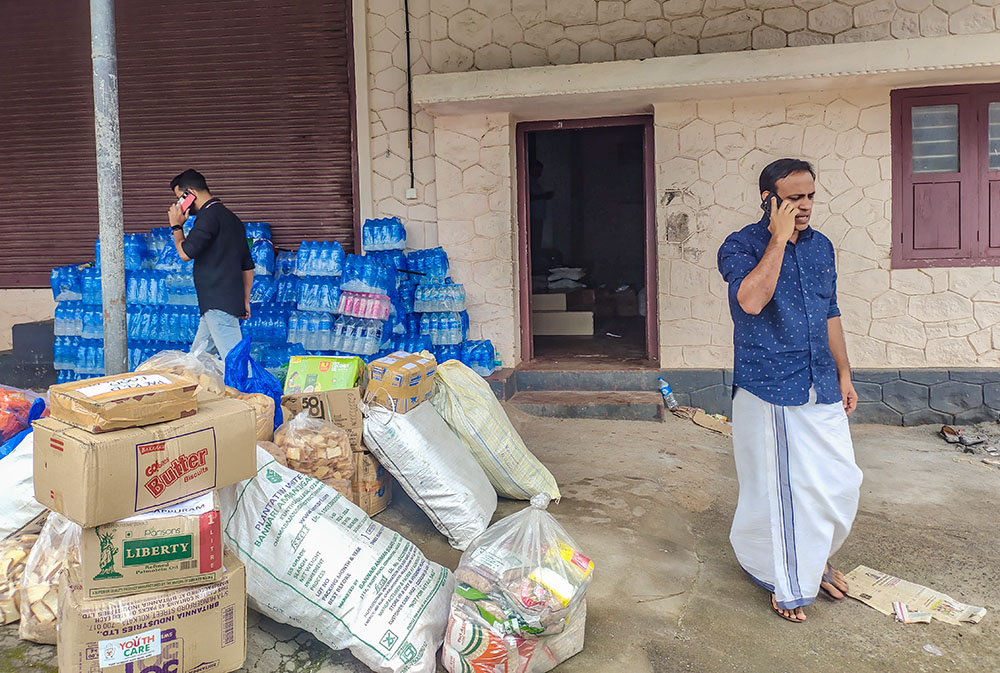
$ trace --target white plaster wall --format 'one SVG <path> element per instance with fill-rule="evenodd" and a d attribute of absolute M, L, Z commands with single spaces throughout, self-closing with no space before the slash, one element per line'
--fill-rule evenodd
<path fill-rule="evenodd" d="M 54 318 L 55 303 L 50 289 L 8 289 L 0 290 L 0 351 L 12 349 L 12 326 L 16 324 L 41 321 Z"/>
<path fill-rule="evenodd" d="M 891 190 L 889 91 L 885 89 L 852 89 L 825 93 L 659 104 L 655 106 L 660 282 L 660 332 L 662 365 L 672 367 L 730 366 L 733 354 L 726 288 L 716 268 L 716 252 L 728 233 L 760 218 L 757 181 L 760 170 L 772 160 L 786 156 L 806 158 L 817 167 L 817 197 L 812 224 L 831 239 L 837 249 L 839 300 L 852 363 L 857 367 L 996 366 L 1000 361 L 1000 268 L 972 268 L 891 270 L 890 266 Z"/>

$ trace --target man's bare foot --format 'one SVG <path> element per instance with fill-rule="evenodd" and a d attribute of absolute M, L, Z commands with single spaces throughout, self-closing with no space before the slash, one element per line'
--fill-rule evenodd
<path fill-rule="evenodd" d="M 830 597 L 836 600 L 841 600 L 846 597 L 849 587 L 843 574 L 839 571 L 831 567 L 828 562 L 819 587 Z"/>
<path fill-rule="evenodd" d="M 771 593 L 770 598 L 771 606 L 775 613 L 787 620 L 796 623 L 804 622 L 807 618 L 801 607 L 785 610 L 787 609 L 782 609 L 777 606 L 775 595 Z"/>

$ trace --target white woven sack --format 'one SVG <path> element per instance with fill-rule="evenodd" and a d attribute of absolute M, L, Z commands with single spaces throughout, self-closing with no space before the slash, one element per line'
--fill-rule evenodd
<path fill-rule="evenodd" d="M 500 496 L 517 500 L 530 500 L 534 494 L 544 493 L 558 502 L 560 494 L 556 481 L 549 470 L 529 451 L 486 381 L 479 375 L 458 360 L 450 360 L 438 365 L 435 377 L 435 391 L 431 403 L 473 455 Z"/>
<path fill-rule="evenodd" d="M 376 673 L 433 673 L 436 669 L 435 655 L 444 638 L 454 578 L 449 570 L 426 559 L 417 547 L 397 533 L 368 518 L 366 514 L 330 486 L 280 465 L 264 449 L 257 447 L 257 476 L 219 491 L 225 545 L 245 563 L 250 606 L 274 620 L 305 629 L 333 649 L 346 649 Z"/>
<path fill-rule="evenodd" d="M 33 473 L 33 433 L 29 432 L 24 436 L 19 444 L 6 456 L 0 460 L 0 493 L 2 497 L 0 504 L 0 541 L 14 534 L 38 517 L 46 509 L 34 498 Z"/>
<path fill-rule="evenodd" d="M 446 536 L 453 547 L 463 551 L 473 539 L 486 530 L 497 505 L 496 493 L 482 469 L 464 445 L 431 404 L 424 403 L 402 415 L 380 406 L 362 404 L 362 411 L 365 416 L 363 435 L 366 446 L 395 478 L 405 491 L 428 516 L 437 529 Z"/>

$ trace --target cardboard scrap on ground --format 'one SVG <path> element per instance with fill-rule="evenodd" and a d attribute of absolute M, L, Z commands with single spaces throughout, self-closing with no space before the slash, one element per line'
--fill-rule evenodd
<path fill-rule="evenodd" d="M 963 604 L 944 594 L 861 565 L 846 575 L 846 579 L 849 585 L 848 595 L 889 616 L 895 615 L 894 603 L 901 603 L 907 607 L 910 613 L 923 612 L 929 613 L 934 619 L 950 624 L 977 623 L 987 614 L 985 608 Z"/>
<path fill-rule="evenodd" d="M 694 407 L 681 406 L 673 411 L 675 416 L 692 420 L 696 425 L 727 436 L 732 436 L 732 428 L 731 424 L 716 417 L 708 414 L 702 409 Z"/>

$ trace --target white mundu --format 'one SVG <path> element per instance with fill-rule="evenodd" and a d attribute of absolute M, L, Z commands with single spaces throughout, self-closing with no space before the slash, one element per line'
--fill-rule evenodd
<path fill-rule="evenodd" d="M 738 562 L 755 581 L 774 593 L 778 607 L 787 610 L 813 603 L 827 562 L 846 539 L 857 511 L 862 474 L 856 464 L 847 416 L 841 403 L 817 405 L 815 389 L 811 390 L 808 404 L 800 406 L 781 406 L 766 402 L 744 389 L 737 389 L 733 410 L 733 445 L 739 484 L 739 497 L 730 537 Z"/>

